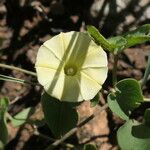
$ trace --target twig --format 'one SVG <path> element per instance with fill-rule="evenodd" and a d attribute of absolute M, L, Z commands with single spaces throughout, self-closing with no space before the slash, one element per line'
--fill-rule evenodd
<path fill-rule="evenodd" d="M 79 123 L 76 127 L 72 129 L 64 135 L 61 139 L 57 140 L 49 146 L 48 147 L 46 150 L 51 150 L 55 148 L 57 146 L 63 142 L 68 138 L 74 134 L 78 129 L 79 128 L 81 127 L 90 121 L 101 112 L 107 108 L 108 108 L 108 104 L 107 103 L 101 107 L 99 111 L 95 114 L 90 115 L 89 117 Z"/>
<path fill-rule="evenodd" d="M 98 138 L 101 138 L 108 137 L 108 134 L 103 134 L 105 135 L 96 135 L 92 137 L 81 143 L 79 144 L 83 145 L 93 141 Z"/>
<path fill-rule="evenodd" d="M 35 130 L 33 134 L 45 139 L 49 141 L 55 142 L 54 141 L 56 140 L 53 138 L 51 138 L 46 135 L 45 135 L 41 133 L 39 133 L 39 132 L 36 127 L 36 130 L 34 127 Z M 73 145 L 69 143 L 62 142 L 61 144 L 65 146 L 70 148 L 74 148 L 74 145 Z"/>
<path fill-rule="evenodd" d="M 9 103 L 11 105 L 18 101 L 21 97 L 22 96 L 17 96 L 16 98 Z"/>
<path fill-rule="evenodd" d="M 19 71 L 25 73 L 36 77 L 37 76 L 35 72 L 30 71 L 17 67 L 13 66 L 0 63 L 0 67 L 2 68 L 6 68 L 7 69 Z"/>

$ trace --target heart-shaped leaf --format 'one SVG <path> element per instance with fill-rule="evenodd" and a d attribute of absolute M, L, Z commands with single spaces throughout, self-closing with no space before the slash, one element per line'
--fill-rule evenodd
<path fill-rule="evenodd" d="M 122 126 L 121 126 L 117 132 L 117 135 L 118 143 L 121 148 L 121 150 L 149 150 L 150 148 L 150 127 L 145 125 L 146 124 L 141 124 L 134 120 L 129 120 Z"/>
<path fill-rule="evenodd" d="M 112 37 L 108 39 L 108 42 L 112 45 L 114 45 L 114 51 L 115 53 L 119 53 L 122 52 L 122 51 L 125 47 L 127 43 L 127 41 L 124 37 L 120 36 L 115 36 L 117 37 Z"/>
<path fill-rule="evenodd" d="M 46 93 L 45 92 L 42 96 L 42 102 L 43 110 L 45 118 L 46 121 L 49 127 L 53 133 L 56 137 L 60 137 L 70 130 L 71 129 L 76 126 L 76 125 L 78 121 L 78 114 L 74 106 L 76 106 L 76 103 L 64 102 L 62 102 L 50 96 Z"/>
<path fill-rule="evenodd" d="M 119 116 L 123 119 L 128 120 L 130 115 L 131 115 L 131 112 L 140 105 L 141 102 L 143 102 L 143 97 L 140 85 L 137 80 L 133 79 L 125 79 L 118 82 L 115 87 L 116 88 L 116 92 L 114 93 L 110 93 L 107 98 L 109 107 L 112 111 L 113 112 Z"/>
<path fill-rule="evenodd" d="M 146 24 L 142 26 L 136 29 L 137 30 L 130 31 L 123 35 L 123 36 L 127 41 L 126 48 L 139 44 L 146 43 L 144 42 L 150 41 L 150 24 Z"/>

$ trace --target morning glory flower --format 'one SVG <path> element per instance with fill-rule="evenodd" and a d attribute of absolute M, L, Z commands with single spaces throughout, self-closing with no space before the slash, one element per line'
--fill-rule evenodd
<path fill-rule="evenodd" d="M 36 62 L 35 66 L 39 83 L 43 86 L 45 91 L 50 95 L 62 101 L 75 102 L 79 102 L 85 100 L 89 100 L 93 99 L 96 94 L 98 93 L 107 77 L 107 73 L 108 69 L 107 64 L 107 56 L 104 50 L 94 42 L 88 34 L 79 32 L 71 31 L 73 32 L 60 33 L 44 43 L 39 49 L 37 55 Z"/>

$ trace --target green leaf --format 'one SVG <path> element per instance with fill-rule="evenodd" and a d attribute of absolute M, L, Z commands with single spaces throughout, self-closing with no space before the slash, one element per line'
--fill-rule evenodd
<path fill-rule="evenodd" d="M 106 38 L 103 37 L 98 30 L 99 29 L 97 29 L 93 26 L 87 26 L 87 30 L 88 32 L 91 36 L 95 42 L 96 43 L 102 47 L 104 49 L 110 52 L 113 52 L 114 48 L 114 46 L 109 43 Z"/>
<path fill-rule="evenodd" d="M 83 150 L 97 150 L 96 146 L 93 144 L 88 144 L 84 145 L 84 146 Z"/>
<path fill-rule="evenodd" d="M 120 36 L 115 36 L 117 37 L 112 37 L 108 39 L 108 42 L 112 45 L 114 45 L 114 51 L 115 53 L 119 53 L 122 52 L 122 51 L 125 47 L 127 43 L 127 41 L 124 37 Z"/>
<path fill-rule="evenodd" d="M 148 77 L 150 73 L 150 55 L 149 53 L 147 65 L 144 75 L 144 76 L 142 80 L 142 86 L 145 85 L 146 81 L 147 82 Z"/>
<path fill-rule="evenodd" d="M 149 108 L 147 109 L 146 109 L 144 114 L 145 124 L 149 126 L 150 126 L 150 108 Z"/>
<path fill-rule="evenodd" d="M 139 107 L 140 103 L 143 102 L 143 97 L 142 93 L 141 88 L 137 80 L 133 79 L 125 79 L 118 82 L 115 87 L 116 88 L 116 92 L 114 93 L 110 93 L 107 98 L 109 107 L 112 111 L 113 112 L 119 116 L 123 119 L 128 120 L 131 113 L 135 108 Z"/>
<path fill-rule="evenodd" d="M 123 36 L 127 41 L 126 48 L 139 44 L 146 43 L 144 42 L 150 41 L 150 24 L 146 24 L 142 26 L 136 29 L 137 30 L 130 31 L 123 35 Z"/>
<path fill-rule="evenodd" d="M 29 118 L 34 112 L 35 109 L 31 107 L 27 108 L 23 110 L 14 116 L 11 121 L 14 127 L 20 126 L 23 125 L 23 124 L 28 122 Z"/>
<path fill-rule="evenodd" d="M 0 141 L 5 145 L 7 143 L 8 139 L 8 133 L 6 119 L 6 114 L 8 107 L 9 103 L 9 99 L 7 98 L 3 98 L 1 99 L 0 100 Z"/>
<path fill-rule="evenodd" d="M 95 107 L 99 102 L 99 100 L 100 98 L 98 93 L 91 101 L 90 99 L 91 105 L 90 103 L 91 107 Z"/>
<path fill-rule="evenodd" d="M 134 120 L 135 121 L 131 120 L 129 120 L 122 126 L 121 126 L 117 132 L 117 136 L 119 147 L 120 145 L 121 150 L 149 150 L 150 148 L 150 127 L 147 126 L 143 124 L 141 124 Z"/>
<path fill-rule="evenodd" d="M 62 136 L 71 129 L 75 127 L 78 121 L 78 114 L 74 107 L 75 104 L 74 104 L 67 102 L 62 102 L 50 96 L 46 93 L 45 92 L 42 96 L 42 105 L 45 119 L 49 127 L 53 133 L 56 137 L 60 137 Z"/>
<path fill-rule="evenodd" d="M 142 26 L 136 29 L 137 30 L 130 31 L 126 33 L 121 36 L 118 36 L 110 38 L 108 40 L 104 38 L 94 26 L 87 26 L 87 30 L 89 34 L 90 34 L 93 39 L 97 44 L 103 46 L 101 47 L 108 51 L 118 53 L 122 52 L 124 49 L 129 47 L 134 46 L 138 44 L 141 44 L 150 41 L 150 24 L 146 24 Z"/>

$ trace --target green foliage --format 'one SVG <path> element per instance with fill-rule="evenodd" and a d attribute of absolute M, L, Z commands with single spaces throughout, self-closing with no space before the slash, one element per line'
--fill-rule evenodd
<path fill-rule="evenodd" d="M 68 102 L 62 102 L 56 99 L 49 96 L 48 94 L 44 93 L 42 96 L 42 105 L 45 118 L 46 121 L 49 127 L 53 133 L 56 137 L 60 137 L 62 136 L 71 129 L 76 126 L 76 125 L 78 121 L 78 114 L 74 107 L 77 104 L 73 104 Z"/>
<path fill-rule="evenodd" d="M 97 29 L 93 26 L 87 26 L 87 30 L 88 32 L 91 36 L 95 42 L 96 43 L 106 50 L 112 52 L 114 50 L 114 46 L 107 41 L 107 39 L 106 39 L 102 36 L 98 30 L 99 29 Z"/>
<path fill-rule="evenodd" d="M 91 103 L 91 107 L 95 107 L 99 102 L 100 96 L 99 98 L 99 94 L 98 94 L 90 101 Z"/>
<path fill-rule="evenodd" d="M 108 39 L 108 42 L 114 46 L 114 53 L 118 53 L 122 52 L 122 51 L 125 47 L 125 46 L 127 43 L 127 41 L 124 37 L 120 36 L 115 36 L 117 37 L 112 37 Z"/>
<path fill-rule="evenodd" d="M 9 99 L 7 98 L 3 98 L 1 99 L 0 100 L 0 140 L 2 144 L 0 145 L 5 145 L 7 143 L 8 139 L 8 133 L 6 119 L 6 114 L 8 107 L 9 103 Z"/>
<path fill-rule="evenodd" d="M 125 79 L 118 82 L 115 87 L 116 88 L 116 92 L 114 93 L 110 93 L 107 98 L 109 107 L 112 111 L 113 112 L 119 116 L 123 119 L 128 120 L 130 115 L 133 110 L 139 106 L 142 101 L 143 103 L 143 98 L 141 88 L 138 82 L 139 81 L 137 81 L 133 79 Z"/>
<path fill-rule="evenodd" d="M 33 114 L 34 110 L 34 108 L 30 107 L 28 108 L 27 108 L 17 114 L 13 117 L 11 121 L 13 125 L 14 126 L 16 126 L 14 127 L 20 126 L 27 122 L 28 122 L 29 117 Z"/>
<path fill-rule="evenodd" d="M 117 137 L 119 145 L 121 148 L 121 150 L 149 150 L 150 148 L 150 127 L 146 126 L 145 124 L 141 124 L 134 120 L 128 120 L 124 125 L 120 127 L 117 133 Z"/>
<path fill-rule="evenodd" d="M 83 150 L 97 150 L 96 146 L 93 144 L 88 144 L 84 145 L 84 146 Z"/>
<path fill-rule="evenodd" d="M 150 24 L 146 24 L 136 29 L 137 30 L 130 31 L 126 33 L 121 36 L 117 36 L 109 38 L 108 40 L 103 37 L 97 29 L 93 26 L 87 26 L 87 30 L 88 32 L 97 44 L 102 46 L 105 50 L 107 50 L 111 52 L 119 53 L 123 51 L 126 48 L 130 48 L 128 47 L 134 46 L 138 44 L 142 44 L 142 43 L 150 41 Z"/>
<path fill-rule="evenodd" d="M 150 24 L 146 24 L 142 26 L 136 29 L 137 30 L 130 31 L 124 34 L 123 36 L 127 41 L 127 43 L 125 47 L 126 48 L 139 44 L 146 43 L 144 42 L 150 41 Z"/>

